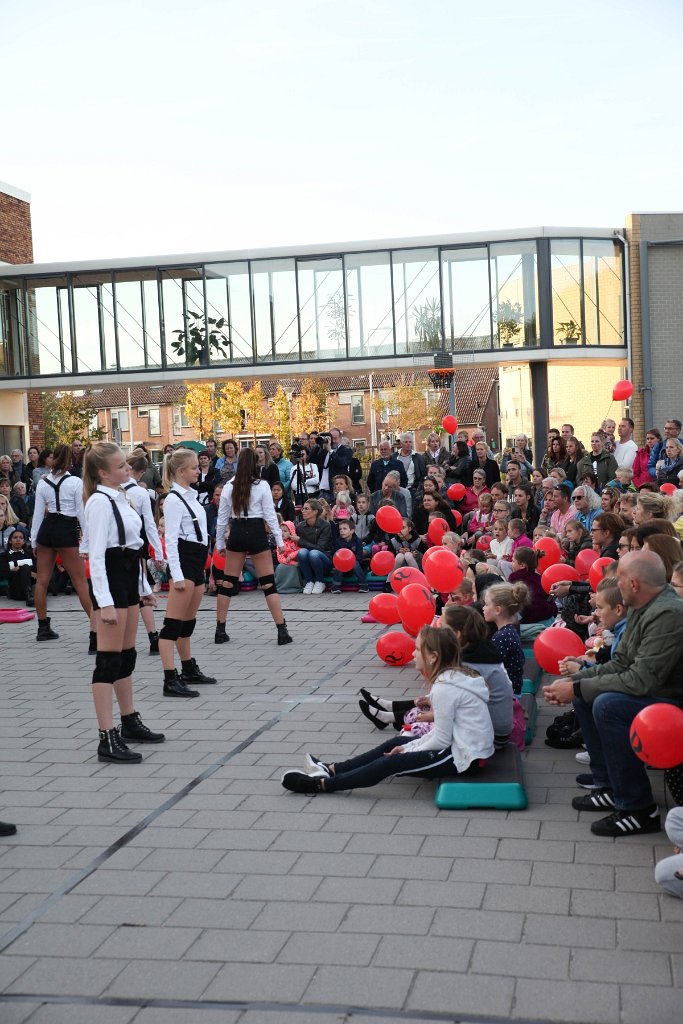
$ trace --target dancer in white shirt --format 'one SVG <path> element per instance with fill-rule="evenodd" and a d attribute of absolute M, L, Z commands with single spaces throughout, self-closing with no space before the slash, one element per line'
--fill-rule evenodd
<path fill-rule="evenodd" d="M 135 649 L 140 599 L 152 605 L 155 600 L 145 578 L 142 559 L 144 552 L 140 516 L 127 501 L 121 485 L 129 479 L 128 465 L 123 454 L 115 444 L 101 442 L 94 445 L 86 452 L 83 465 L 83 494 L 85 502 L 86 540 L 90 564 L 90 582 L 97 634 L 97 650 L 92 689 L 99 730 L 98 760 L 117 763 L 140 763 L 142 755 L 127 748 L 127 742 L 162 743 L 165 737 L 148 729 L 134 708 L 132 676 L 137 654 Z M 121 714 L 121 728 L 114 728 L 112 690 L 116 696 Z"/>
<path fill-rule="evenodd" d="M 267 523 L 275 539 L 279 551 L 284 552 L 284 544 L 274 507 L 270 485 L 261 479 L 258 459 L 253 449 L 248 448 L 241 450 L 235 475 L 225 486 L 220 500 L 216 531 L 216 550 L 221 554 L 225 553 L 225 568 L 220 579 L 217 601 L 217 620 L 215 644 L 227 643 L 226 622 L 232 593 L 238 582 L 248 552 L 251 556 L 270 612 L 277 627 L 278 645 L 291 643 L 292 639 L 288 632 L 274 578 L 272 557 L 265 529 Z M 226 544 L 226 530 L 229 524 L 230 530 Z"/>
<path fill-rule="evenodd" d="M 186 684 L 215 684 L 217 680 L 202 673 L 191 653 L 191 639 L 196 623 L 196 614 L 204 592 L 205 571 L 208 548 L 208 535 L 205 509 L 199 504 L 197 491 L 192 488 L 199 475 L 199 467 L 196 452 L 181 448 L 167 454 L 164 459 L 163 482 L 167 493 L 164 503 L 165 537 L 167 559 L 172 581 L 163 627 L 159 635 L 159 648 L 164 671 L 163 695 L 171 697 L 188 698 L 199 696 L 199 691 L 189 688 Z M 182 673 L 178 674 L 174 666 L 174 650 L 176 646 L 181 661 Z"/>

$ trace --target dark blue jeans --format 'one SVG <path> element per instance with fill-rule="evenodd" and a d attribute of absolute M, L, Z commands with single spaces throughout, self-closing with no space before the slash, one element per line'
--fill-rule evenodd
<path fill-rule="evenodd" d="M 621 811 L 645 810 L 655 803 L 645 764 L 634 753 L 630 741 L 631 723 L 640 710 L 654 703 L 663 702 L 653 698 L 638 698 L 622 693 L 611 692 L 600 694 L 591 705 L 580 698 L 574 700 L 573 704 L 590 758 L 594 785 L 612 789 L 616 808 Z"/>
<path fill-rule="evenodd" d="M 357 558 L 354 567 L 350 572 L 353 574 L 354 579 L 360 586 L 367 586 L 366 576 L 358 559 Z M 342 582 L 343 573 L 335 568 L 332 573 L 333 582 L 335 586 L 340 586 Z"/>
<path fill-rule="evenodd" d="M 346 761 L 335 763 L 335 775 L 324 781 L 325 791 L 332 792 L 372 786 L 391 776 L 411 774 L 421 777 L 441 777 L 457 775 L 450 748 L 442 751 L 431 750 L 387 756 L 386 752 L 409 741 L 410 737 L 396 736 L 379 746 Z"/>
<path fill-rule="evenodd" d="M 323 551 L 315 549 L 312 550 L 300 548 L 298 558 L 298 565 L 302 575 L 305 584 L 311 582 L 323 582 L 325 576 L 330 570 L 332 566 L 332 561 Z"/>

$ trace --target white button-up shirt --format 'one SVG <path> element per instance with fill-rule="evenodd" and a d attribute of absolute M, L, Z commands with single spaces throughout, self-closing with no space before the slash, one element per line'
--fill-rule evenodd
<path fill-rule="evenodd" d="M 175 492 L 182 497 L 192 511 L 198 522 L 202 537 L 201 543 L 208 546 L 208 535 L 205 509 L 199 504 L 197 491 L 191 488 L 185 489 L 175 482 L 164 502 L 163 512 L 165 528 L 165 539 L 168 565 L 173 581 L 178 583 L 185 578 L 180 565 L 177 542 L 181 539 L 195 543 L 200 543 L 192 516 L 182 501 L 171 495 Z"/>
<path fill-rule="evenodd" d="M 270 485 L 264 480 L 252 481 L 246 516 L 236 516 L 233 507 L 233 480 L 225 485 L 220 498 L 216 530 L 216 546 L 219 551 L 224 551 L 226 544 L 225 533 L 229 522 L 236 518 L 260 518 L 266 522 L 275 538 L 278 547 L 283 547 L 282 535 L 275 511 Z"/>
<path fill-rule="evenodd" d="M 150 495 L 147 489 L 134 482 L 132 487 L 130 481 L 124 488 L 127 499 L 143 520 L 147 539 L 154 551 L 154 558 L 158 561 L 164 561 L 164 557 L 160 538 L 153 514 Z"/>
<path fill-rule="evenodd" d="M 141 532 L 141 518 L 127 500 L 125 494 L 122 490 L 110 488 L 100 484 L 87 501 L 85 507 L 86 536 L 81 547 L 87 549 L 90 566 L 90 576 L 94 595 L 100 608 L 112 606 L 114 602 L 109 587 L 105 560 L 106 550 L 121 547 L 118 525 L 109 498 L 115 502 L 124 526 L 124 547 L 142 551 L 143 543 Z M 139 591 L 140 595 L 152 593 L 145 575 L 140 569 L 140 586 Z"/>
<path fill-rule="evenodd" d="M 83 486 L 81 478 L 72 476 L 68 473 L 57 475 L 48 472 L 39 482 L 36 489 L 35 505 L 31 529 L 31 545 L 35 547 L 39 530 L 46 514 L 58 512 L 55 490 L 46 480 L 50 480 L 56 486 L 61 478 L 64 482 L 59 487 L 59 511 L 62 515 L 78 519 L 82 531 L 84 526 Z"/>

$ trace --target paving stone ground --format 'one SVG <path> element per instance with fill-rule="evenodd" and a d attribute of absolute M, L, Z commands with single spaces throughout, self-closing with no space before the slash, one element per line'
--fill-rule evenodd
<path fill-rule="evenodd" d="M 525 812 L 436 810 L 433 783 L 398 779 L 370 790 L 311 798 L 284 793 L 279 782 L 282 769 L 300 766 L 304 751 L 344 758 L 382 739 L 358 713 L 356 693 L 360 685 L 397 697 L 416 691 L 415 669 L 388 669 L 375 657 L 374 642 L 384 627 L 359 622 L 368 600 L 356 594 L 284 598 L 294 645 L 279 649 L 260 594 L 242 594 L 232 605 L 228 646 L 213 645 L 214 603 L 206 596 L 200 610 L 194 650 L 202 668 L 221 680 L 190 702 L 162 698 L 160 661 L 147 655 L 146 635 L 140 630 L 136 704 L 146 722 L 167 732 L 166 744 L 146 749 L 140 766 L 121 768 L 96 762 L 97 736 L 88 688 L 94 661 L 87 656 L 87 625 L 74 597 L 53 599 L 50 611 L 61 641 L 35 644 L 35 622 L 0 627 L 0 817 L 18 823 L 18 836 L 0 842 L 0 1023 L 5 1024 L 267 1024 L 397 1021 L 543 1021 L 555 1024 L 668 1024 L 681 1019 L 683 972 L 683 903 L 658 893 L 652 877 L 655 860 L 671 853 L 665 835 L 606 841 L 590 835 L 590 817 L 573 811 L 575 756 L 545 747 L 542 737 L 553 712 L 542 707 L 535 741 L 524 757 L 531 804 Z M 661 777 L 655 774 L 655 790 L 664 808 Z"/>

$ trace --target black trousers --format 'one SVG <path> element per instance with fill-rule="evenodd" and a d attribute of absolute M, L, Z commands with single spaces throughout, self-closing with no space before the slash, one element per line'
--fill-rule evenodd
<path fill-rule="evenodd" d="M 458 775 L 450 748 L 439 751 L 434 750 L 402 753 L 388 757 L 388 752 L 410 741 L 411 737 L 397 736 L 376 747 L 344 762 L 335 762 L 335 774 L 324 782 L 326 793 L 349 789 L 370 787 L 387 778 L 394 776 L 414 775 L 425 778 Z"/>

